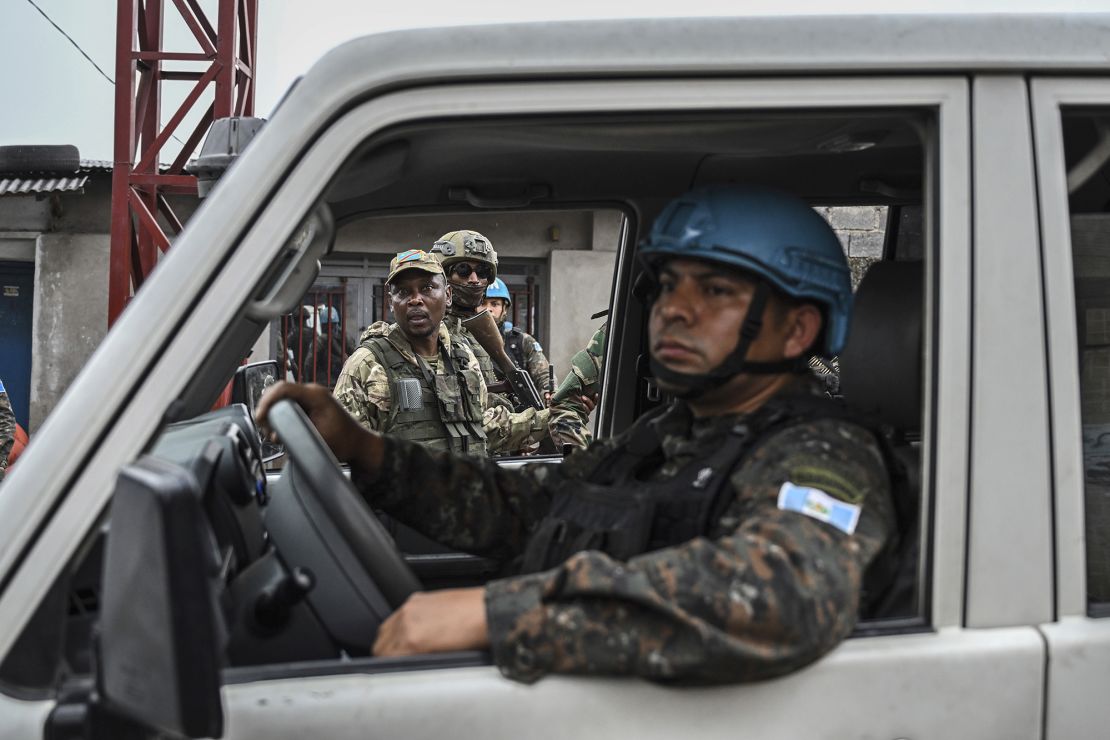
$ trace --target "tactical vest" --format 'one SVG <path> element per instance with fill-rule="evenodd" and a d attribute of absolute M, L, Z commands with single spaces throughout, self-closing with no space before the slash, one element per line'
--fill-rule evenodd
<path fill-rule="evenodd" d="M 736 424 L 710 457 L 693 460 L 672 477 L 660 480 L 645 479 L 663 463 L 662 442 L 654 425 L 649 423 L 666 411 L 664 406 L 639 419 L 627 442 L 602 459 L 585 480 L 564 480 L 553 494 L 551 508 L 528 541 L 521 564 L 522 573 L 538 572 L 558 565 L 577 552 L 597 549 L 621 561 L 709 534 L 734 498 L 729 479 L 743 464 L 748 453 L 773 434 L 795 424 L 820 419 L 847 419 L 874 432 L 891 476 L 893 497 L 907 498 L 904 469 L 891 454 L 885 435 L 830 400 L 813 397 L 792 397 L 772 401 Z M 892 532 L 886 553 L 877 556 L 864 581 L 864 612 L 884 601 L 886 611 L 908 608 L 890 596 L 902 559 L 891 554 L 902 553 L 898 533 L 914 529 L 901 509 L 917 511 L 912 503 L 900 508 L 896 502 L 897 532 Z M 906 598 L 905 582 L 901 582 L 898 599 Z M 907 567 L 905 576 L 912 580 L 915 567 Z"/>
<path fill-rule="evenodd" d="M 513 360 L 517 367 L 527 370 L 527 367 L 523 344 L 524 334 L 519 328 L 514 327 L 503 334 L 505 346 L 507 352 Z"/>
<path fill-rule="evenodd" d="M 498 379 L 493 361 L 486 350 L 480 344 L 470 331 L 462 323 L 464 316 L 449 309 L 444 319 L 444 323 L 453 339 L 459 337 L 468 343 L 479 364 L 483 377 L 487 385 L 494 385 Z"/>
<path fill-rule="evenodd" d="M 445 373 L 436 373 L 418 356 L 416 367 L 383 336 L 366 338 L 361 345 L 370 351 L 387 371 L 391 396 L 393 400 L 384 432 L 434 448 L 481 456 L 486 453 L 486 441 L 482 426 L 483 411 L 479 398 L 481 380 L 474 371 L 466 370 L 469 358 L 462 341 L 453 337 L 450 349 L 439 347 L 439 361 L 444 364 Z M 413 379 L 420 385 L 420 405 L 404 403 L 412 395 L 402 392 L 401 380 L 410 386 Z"/>

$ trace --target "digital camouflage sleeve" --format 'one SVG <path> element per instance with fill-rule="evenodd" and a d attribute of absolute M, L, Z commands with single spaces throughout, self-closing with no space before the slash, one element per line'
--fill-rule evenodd
<path fill-rule="evenodd" d="M 2 382 L 0 380 L 0 482 L 5 477 L 8 460 L 14 441 L 16 422 L 10 401 Z"/>
<path fill-rule="evenodd" d="M 884 545 L 894 528 L 888 477 L 872 433 L 845 421 L 825 420 L 793 425 L 762 441 L 730 480 L 736 496 L 708 536 L 620 562 L 596 551 L 581 552 L 553 570 L 490 582 L 485 591 L 492 655 L 505 676 L 532 682 L 549 672 L 637 675 L 659 680 L 693 682 L 730 682 L 769 678 L 798 669 L 826 653 L 847 636 L 855 624 L 864 570 Z M 353 479 L 372 503 L 451 547 L 507 561 L 521 552 L 533 526 L 544 517 L 557 478 L 583 479 L 625 435 L 573 453 L 560 465 L 533 465 L 514 472 L 488 462 L 434 454 L 398 440 L 387 440 L 385 468 L 373 483 L 356 473 Z M 834 497 L 861 506 L 862 514 L 852 535 L 808 516 L 777 508 L 778 491 L 785 481 L 819 488 Z M 728 429 L 737 417 L 724 417 L 664 438 L 666 461 L 659 473 L 665 476 L 722 440 L 713 425 Z"/>

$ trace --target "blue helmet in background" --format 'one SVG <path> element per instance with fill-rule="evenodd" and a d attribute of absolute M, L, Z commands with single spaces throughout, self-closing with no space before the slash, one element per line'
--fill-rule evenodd
<path fill-rule="evenodd" d="M 485 298 L 499 298 L 505 300 L 511 307 L 512 300 L 506 284 L 499 278 L 495 278 L 487 287 L 485 293 Z"/>
<path fill-rule="evenodd" d="M 826 221 L 801 199 L 780 191 L 750 186 L 716 185 L 696 189 L 671 201 L 655 221 L 648 237 L 640 247 L 639 254 L 653 271 L 666 259 L 698 259 L 740 269 L 762 279 L 783 294 L 818 305 L 823 311 L 825 325 L 823 353 L 830 356 L 838 354 L 846 344 L 853 300 L 849 267 L 838 237 Z"/>

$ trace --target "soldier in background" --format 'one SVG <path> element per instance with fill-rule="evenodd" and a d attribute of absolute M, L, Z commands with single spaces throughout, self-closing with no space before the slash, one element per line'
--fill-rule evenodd
<path fill-rule="evenodd" d="M 506 284 L 500 278 L 496 278 L 487 286 L 482 308 L 489 311 L 501 329 L 507 352 L 517 366 L 527 372 L 531 377 L 536 387 L 544 396 L 545 401 L 549 401 L 553 392 L 550 375 L 550 365 L 539 342 L 532 336 L 513 324 L 511 318 L 512 300 Z"/>
<path fill-rule="evenodd" d="M 482 303 L 487 286 L 496 278 L 497 255 L 488 239 L 476 231 L 460 230 L 447 233 L 434 243 L 431 253 L 441 262 L 452 290 L 452 302 L 443 321 L 451 335 L 465 338 L 477 358 L 487 385 L 495 385 L 499 382 L 492 360 L 473 335 L 462 323 L 466 319 L 476 315 Z M 498 393 L 490 393 L 483 424 L 488 441 L 488 450 L 491 455 L 515 454 L 534 449 L 548 434 L 548 410 L 528 408 L 517 413 L 508 398 Z"/>
<path fill-rule="evenodd" d="M 333 394 L 363 428 L 414 441 L 432 448 L 484 456 L 487 447 L 482 429 L 484 409 L 487 403 L 486 389 L 476 357 L 465 340 L 451 335 L 443 325 L 443 316 L 453 297 L 438 261 L 421 249 L 402 252 L 392 260 L 386 283 L 396 323 L 375 322 L 362 334 L 361 343 L 342 366 Z"/>
<path fill-rule="evenodd" d="M 836 234 L 806 202 L 776 191 L 717 185 L 693 191 L 665 207 L 638 253 L 651 280 L 649 327 L 650 370 L 659 388 L 676 400 L 639 418 L 622 435 L 596 442 L 558 464 L 503 470 L 491 461 L 438 454 L 400 440 L 363 432 L 318 387 L 278 384 L 264 398 L 256 415 L 262 425 L 273 402 L 288 397 L 304 406 L 339 460 L 351 463 L 352 481 L 368 503 L 451 547 L 507 562 L 519 558 L 521 575 L 492 581 L 484 586 L 414 594 L 380 626 L 373 651 L 378 656 L 487 648 L 505 676 L 531 682 L 550 672 L 637 675 L 668 682 L 750 681 L 784 675 L 821 657 L 851 633 L 861 605 L 880 597 L 890 584 L 889 543 L 896 537 L 890 478 L 876 433 L 852 419 L 825 395 L 806 365 L 809 354 L 836 355 L 845 343 L 853 301 L 848 266 Z"/>
<path fill-rule="evenodd" d="M 550 399 L 549 432 L 557 450 L 564 451 L 569 447 L 583 449 L 593 440 L 589 427 L 589 416 L 598 400 L 606 346 L 606 324 L 594 333 L 586 347 L 571 358 L 571 369 Z"/>
<path fill-rule="evenodd" d="M 0 481 L 1 483 L 7 471 L 8 460 L 14 441 L 16 430 L 16 421 L 8 395 L 1 379 L 0 381 Z"/>

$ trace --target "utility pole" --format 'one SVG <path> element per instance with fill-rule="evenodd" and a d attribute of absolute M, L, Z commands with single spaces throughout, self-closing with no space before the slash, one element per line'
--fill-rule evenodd
<path fill-rule="evenodd" d="M 252 116 L 254 111 L 258 0 L 219 0 L 215 27 L 196 0 L 118 0 L 117 23 L 115 114 L 108 325 L 114 323 L 135 291 L 139 289 L 183 225 L 165 196 L 176 194 L 197 195 L 197 179 L 183 170 L 215 119 L 236 116 Z M 180 153 L 168 167 L 161 168 L 161 151 L 192 109 L 201 109 L 207 89 L 214 88 L 214 98 L 186 139 Z M 170 51 L 163 48 L 164 19 L 167 4 L 182 17 L 198 47 L 188 51 Z M 163 83 L 192 83 L 190 91 L 163 128 L 161 124 Z M 175 68 L 175 64 L 207 62 L 203 71 Z"/>

